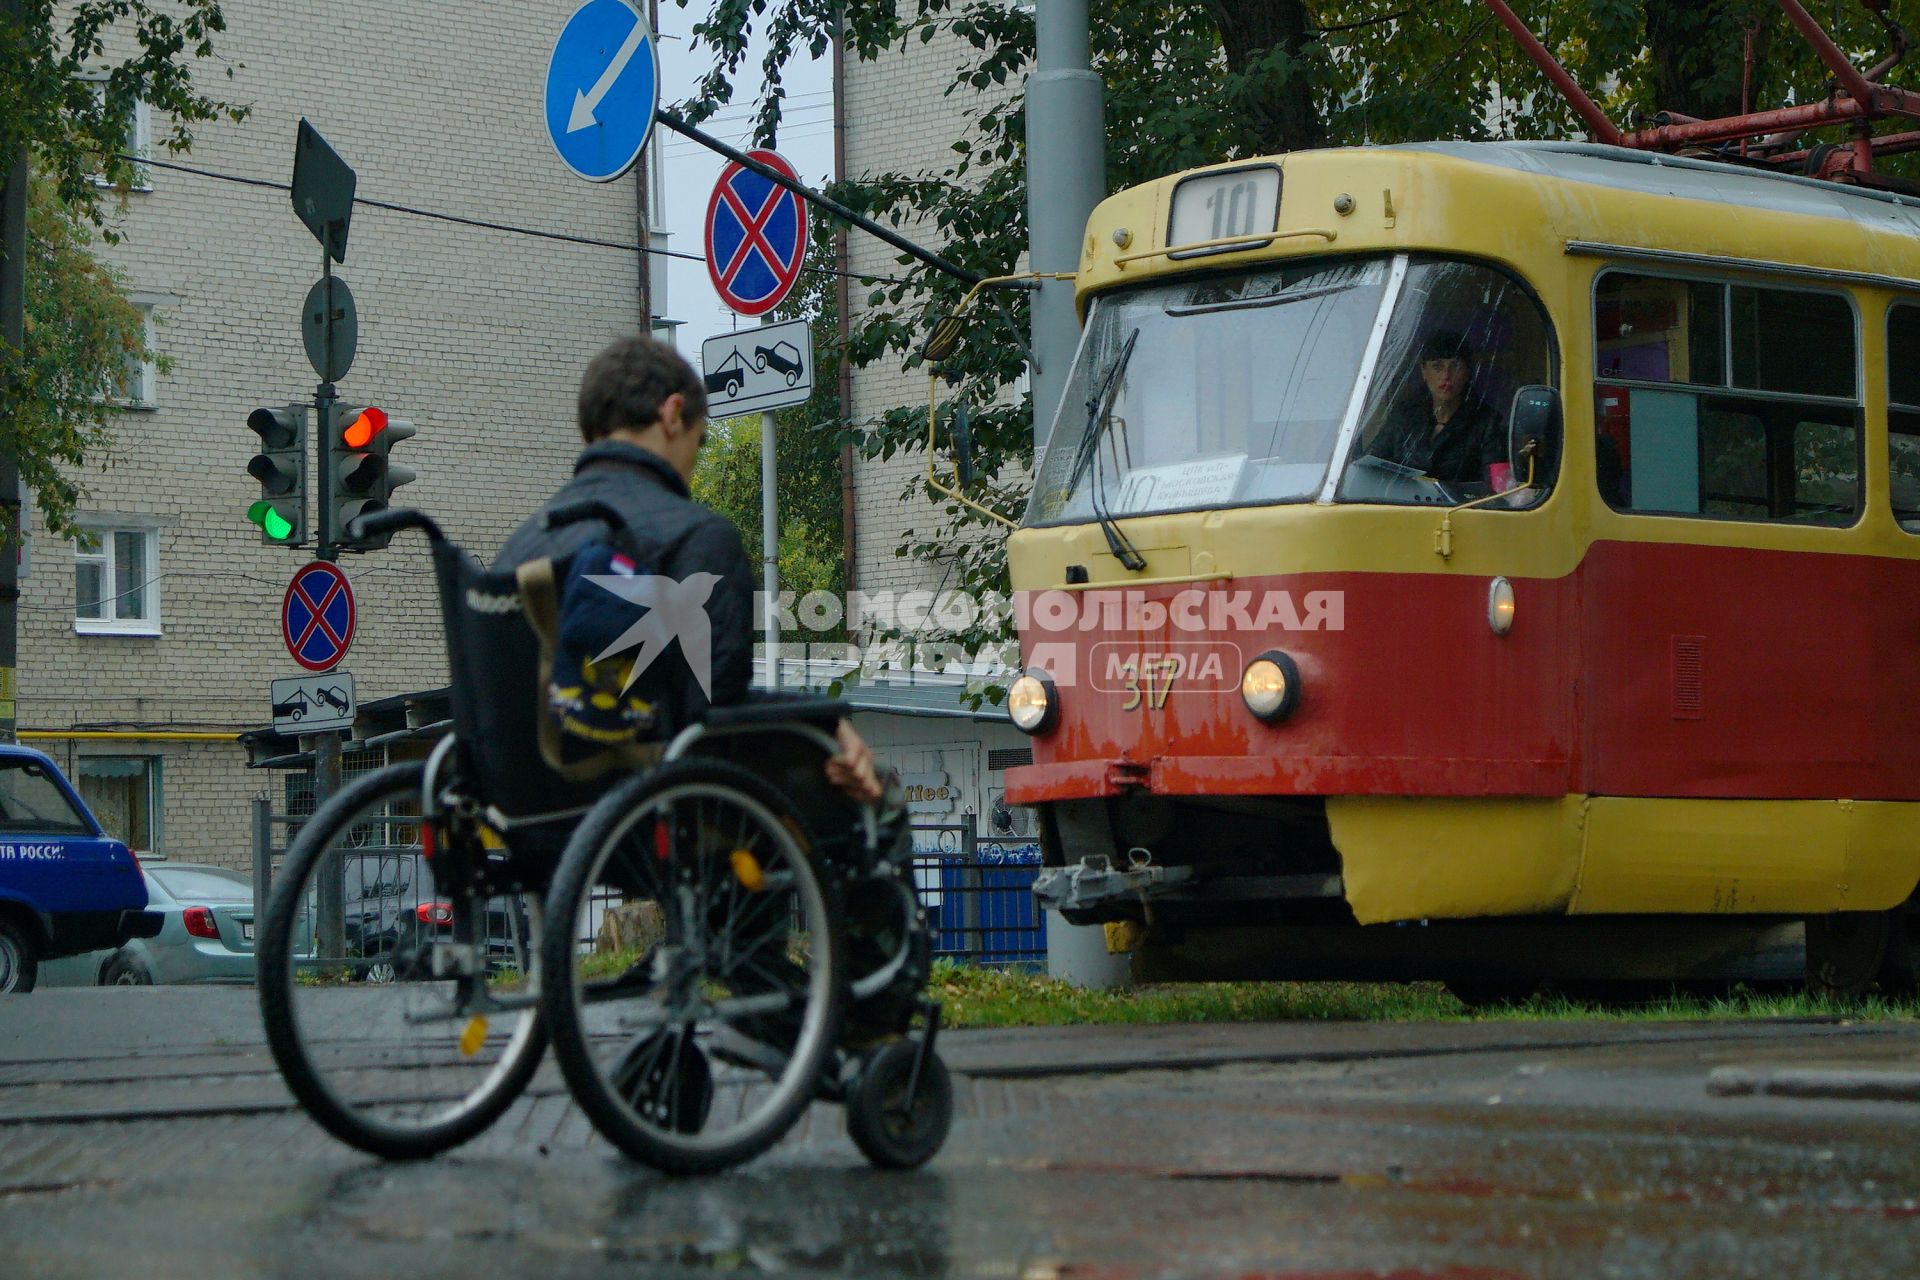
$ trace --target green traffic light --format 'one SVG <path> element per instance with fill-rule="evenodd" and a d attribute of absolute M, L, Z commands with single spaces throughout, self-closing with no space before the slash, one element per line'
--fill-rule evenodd
<path fill-rule="evenodd" d="M 293 533 L 293 526 L 276 508 L 273 503 L 265 500 L 254 502 L 247 512 L 250 521 L 261 527 L 267 537 L 276 541 L 284 541 L 290 538 Z"/>

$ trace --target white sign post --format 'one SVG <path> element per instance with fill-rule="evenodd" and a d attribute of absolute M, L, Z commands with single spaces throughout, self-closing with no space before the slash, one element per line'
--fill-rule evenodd
<path fill-rule="evenodd" d="M 807 402 L 813 391 L 813 358 L 811 325 L 803 319 L 771 323 L 709 338 L 702 345 L 702 365 L 711 418 L 718 419 L 756 412 L 761 413 L 763 562 L 763 591 L 768 605 L 763 640 L 767 658 L 769 687 L 778 688 L 778 634 L 773 605 L 777 592 L 777 538 L 774 410 Z"/>

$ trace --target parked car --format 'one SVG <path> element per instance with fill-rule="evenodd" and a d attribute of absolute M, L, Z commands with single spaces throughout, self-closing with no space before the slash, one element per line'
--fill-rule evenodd
<path fill-rule="evenodd" d="M 101 985 L 251 983 L 255 978 L 253 889 L 249 876 L 227 868 L 201 864 L 165 862 L 144 866 L 150 909 L 164 917 L 156 937 L 131 940 L 103 961 L 98 978 Z"/>
<path fill-rule="evenodd" d="M 28 747 L 0 745 L 0 992 L 30 992 L 37 983 L 41 961 L 120 946 L 133 938 L 152 937 L 161 928 L 162 916 L 148 910 L 147 889 L 136 860 L 125 844 L 109 837 L 51 758 Z"/>

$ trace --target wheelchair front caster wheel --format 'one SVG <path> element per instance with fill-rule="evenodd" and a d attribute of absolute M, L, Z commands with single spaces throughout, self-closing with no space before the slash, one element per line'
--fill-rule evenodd
<path fill-rule="evenodd" d="M 938 1055 L 928 1053 L 914 1081 L 914 1066 L 921 1050 L 916 1042 L 901 1040 L 887 1045 L 871 1054 L 849 1090 L 845 1105 L 849 1137 L 873 1166 L 890 1169 L 911 1169 L 922 1165 L 938 1152 L 948 1134 L 954 1109 L 951 1077 Z M 910 1084 L 914 1090 L 912 1098 L 907 1097 Z"/>
<path fill-rule="evenodd" d="M 690 1029 L 677 1027 L 657 1031 L 634 1045 L 614 1070 L 614 1079 L 627 1101 L 643 1118 L 665 1130 L 688 1135 L 698 1135 L 706 1125 L 713 1102 L 712 1072 L 705 1053 L 694 1040 Z"/>

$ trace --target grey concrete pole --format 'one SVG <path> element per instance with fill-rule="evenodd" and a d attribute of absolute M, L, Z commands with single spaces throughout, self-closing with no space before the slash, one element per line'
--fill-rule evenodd
<path fill-rule="evenodd" d="M 16 741 L 16 687 L 19 541 L 22 525 L 17 454 L 9 450 L 0 454 L 0 742 Z M 0 155 L 0 178 L 5 187 L 0 193 L 0 340 L 24 358 L 24 316 L 27 221 L 28 152 L 23 140 L 15 155 Z M 12 25 L 25 20 L 20 0 L 0 0 L 0 19 Z"/>
<path fill-rule="evenodd" d="M 1077 268 L 1087 217 L 1106 193 L 1102 82 L 1091 69 L 1087 0 L 1042 0 L 1036 7 L 1037 61 L 1026 87 L 1029 258 L 1032 269 L 1042 272 L 1072 272 Z M 1079 336 L 1070 283 L 1049 281 L 1035 294 L 1032 315 L 1034 426 L 1036 447 L 1045 443 Z"/>
<path fill-rule="evenodd" d="M 1037 59 L 1026 86 L 1027 167 L 1030 265 L 1039 272 L 1071 272 L 1077 269 L 1087 217 L 1106 193 L 1102 82 L 1091 69 L 1087 0 L 1041 0 L 1036 6 Z M 1079 329 L 1070 283 L 1048 282 L 1034 295 L 1031 336 L 1037 366 L 1032 371 L 1036 456 L 1047 440 L 1078 340 Z M 1056 912 L 1048 912 L 1047 930 L 1049 975 L 1086 987 L 1123 986 L 1128 979 L 1127 957 L 1107 954 L 1102 928 L 1070 925 Z M 1087 851 L 1065 850 L 1070 862 Z"/>

